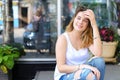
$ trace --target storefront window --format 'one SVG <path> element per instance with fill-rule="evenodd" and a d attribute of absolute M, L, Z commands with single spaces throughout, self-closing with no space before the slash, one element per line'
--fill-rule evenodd
<path fill-rule="evenodd" d="M 56 0 L 37 0 L 39 1 L 35 1 L 33 5 L 33 13 L 32 17 L 34 15 L 34 11 L 35 13 L 37 9 L 40 8 L 42 9 L 42 13 L 43 21 L 39 24 L 44 26 L 42 26 L 43 28 L 43 39 L 39 46 L 37 47 L 40 47 L 40 52 L 42 53 L 47 52 L 51 54 L 55 54 L 54 50 L 57 34 L 57 22 L 56 24 L 57 16 L 57 6 L 56 2 L 57 4 Z M 42 34 L 42 30 L 41 30 L 39 34 Z M 39 38 L 42 38 L 42 36 L 39 36 Z"/>
<path fill-rule="evenodd" d="M 55 45 L 58 33 L 57 32 L 57 1 L 55 0 L 13 0 L 13 9 L 14 27 L 14 36 L 15 42 L 23 44 L 23 45 L 25 49 L 26 55 L 25 55 L 21 58 L 38 58 L 42 57 L 44 58 L 55 57 Z M 35 31 L 34 30 L 35 25 L 34 16 L 35 15 L 38 8 L 41 8 L 42 12 L 42 17 L 41 21 L 36 21 L 39 23 L 37 24 L 39 28 Z M 2 11 L 2 2 L 1 0 L 0 8 L 0 12 L 3 12 Z M 0 23 L 4 21 L 1 20 L 3 14 L 1 13 L 0 16 Z M 2 34 L 0 34 L 0 43 L 2 43 Z M 34 53 L 36 54 L 33 54 Z"/>
<path fill-rule="evenodd" d="M 112 4 L 108 5 L 108 4 L 112 2 L 110 1 L 107 2 L 107 0 L 63 0 L 63 15 L 62 13 L 63 16 L 62 18 L 63 26 L 62 30 L 63 29 L 62 31 L 65 30 L 65 29 L 67 25 L 71 19 L 74 13 L 77 6 L 78 5 L 82 5 L 86 6 L 86 7 L 91 9 L 95 12 L 97 23 L 99 27 L 108 26 L 108 25 L 110 21 L 111 20 L 115 18 L 114 16 L 112 17 L 113 14 L 108 14 L 111 12 L 108 11 L 108 7 L 112 6 L 110 5 Z M 110 18 L 111 17 L 113 18 Z"/>
<path fill-rule="evenodd" d="M 56 24 L 57 16 L 57 1 L 55 0 L 30 0 L 32 1 L 28 4 L 29 3 L 22 1 L 24 2 L 20 3 L 19 9 L 21 9 L 21 12 L 18 13 L 22 13 L 21 15 L 22 19 L 20 21 L 20 25 L 22 25 L 22 27 L 25 27 L 25 32 L 23 34 L 23 43 L 26 49 L 30 49 L 30 50 L 34 49 L 36 50 L 38 54 L 47 54 L 54 55 L 55 53 L 55 44 L 57 36 L 57 22 Z M 37 20 L 38 17 L 35 17 L 36 15 L 39 16 L 40 19 Z M 28 21 L 24 21 L 24 19 L 26 20 Z M 30 12 L 32 13 L 29 13 Z"/>
<path fill-rule="evenodd" d="M 36 39 L 41 42 L 38 45 L 39 50 L 38 50 L 40 53 L 52 55 L 55 57 L 55 45 L 58 35 L 58 33 L 62 33 L 65 31 L 66 27 L 69 23 L 71 19 L 74 14 L 75 10 L 78 5 L 84 5 L 93 10 L 94 10 L 96 17 L 97 23 L 99 27 L 106 26 L 110 23 L 110 19 L 111 21 L 113 20 L 115 21 L 117 17 L 114 17 L 111 12 L 111 15 L 108 8 L 112 5 L 116 6 L 115 5 L 114 1 L 111 2 L 114 2 L 109 5 L 108 4 L 109 0 L 13 0 L 13 12 L 14 20 L 15 40 L 16 42 L 20 42 L 24 45 L 25 49 L 25 50 L 29 51 L 29 52 L 30 56 L 27 56 L 27 58 L 32 57 L 34 56 L 30 54 L 32 51 L 30 50 L 36 50 L 36 44 L 37 40 Z M 40 26 L 42 25 L 42 28 L 39 28 L 38 31 L 40 31 L 39 36 L 38 33 L 33 30 L 34 26 L 33 21 L 34 23 L 34 16 L 36 12 L 40 7 L 42 11 L 42 22 L 39 22 Z M 16 29 L 18 30 L 22 29 L 23 30 L 21 35 L 23 35 L 19 37 L 21 38 L 18 37 L 19 33 L 16 35 L 15 36 L 16 32 L 17 32 Z M 60 4 L 56 2 L 61 1 L 61 5 L 62 5 L 60 10 L 62 12 L 58 11 L 58 4 Z M 1 1 L 0 8 L 0 12 L 2 12 L 2 3 Z M 1 23 L 2 13 L 0 15 L 0 25 Z M 111 7 L 111 11 L 112 9 L 115 13 L 115 8 Z M 58 23 L 61 23 L 63 25 L 58 26 Z M 60 17 L 61 21 L 59 22 L 58 17 Z M 62 14 L 57 14 L 57 13 L 61 13 Z M 0 34 L 0 38 L 2 38 L 1 36 Z M 37 53 L 37 52 L 38 51 L 34 52 Z M 16 40 L 19 39 L 21 40 Z M 44 56 L 47 57 L 49 56 Z"/>

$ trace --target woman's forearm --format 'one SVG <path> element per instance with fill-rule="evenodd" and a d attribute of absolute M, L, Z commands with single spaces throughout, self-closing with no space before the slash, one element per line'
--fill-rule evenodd
<path fill-rule="evenodd" d="M 102 52 L 102 44 L 99 32 L 97 25 L 94 25 L 93 30 L 93 40 L 94 50 L 94 54 L 97 54 L 95 55 L 100 56 Z"/>
<path fill-rule="evenodd" d="M 59 66 L 61 65 L 57 65 L 58 68 L 61 73 L 69 73 L 77 71 L 79 69 L 79 65 L 65 65 L 67 64 L 63 65 Z"/>

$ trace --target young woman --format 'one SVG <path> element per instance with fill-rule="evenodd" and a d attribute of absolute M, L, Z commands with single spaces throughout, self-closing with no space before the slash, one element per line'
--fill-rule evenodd
<path fill-rule="evenodd" d="M 94 12 L 90 9 L 88 9 L 82 6 L 78 6 L 76 10 L 75 14 L 72 19 L 68 26 L 67 27 L 65 32 L 61 35 L 59 37 L 56 43 L 56 66 L 54 76 L 54 80 L 104 80 L 105 68 L 105 63 L 103 59 L 102 57 L 101 59 L 102 50 L 102 46 L 100 37 L 98 29 L 95 18 Z M 95 56 L 90 59 L 90 54 L 91 53 Z"/>

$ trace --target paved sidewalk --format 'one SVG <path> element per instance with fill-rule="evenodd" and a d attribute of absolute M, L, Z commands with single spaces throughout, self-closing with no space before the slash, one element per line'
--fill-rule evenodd
<path fill-rule="evenodd" d="M 106 67 L 105 79 L 103 80 L 120 80 L 120 65 L 114 65 L 108 64 Z"/>
<path fill-rule="evenodd" d="M 107 64 L 106 67 L 105 79 L 103 80 L 120 80 L 120 65 Z M 53 77 L 54 71 L 38 71 L 36 74 L 35 78 L 37 78 L 32 80 L 53 80 Z"/>

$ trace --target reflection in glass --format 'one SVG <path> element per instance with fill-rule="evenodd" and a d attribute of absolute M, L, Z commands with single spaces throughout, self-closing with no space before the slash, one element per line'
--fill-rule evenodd
<path fill-rule="evenodd" d="M 55 0 L 15 0 L 15 1 L 13 0 L 13 9 L 14 15 L 13 13 L 14 17 L 14 34 L 15 42 L 22 43 L 24 45 L 25 49 L 26 52 L 29 53 L 24 56 L 23 57 L 31 58 L 35 57 L 35 56 L 36 55 L 31 54 L 29 54 L 33 52 L 31 51 L 37 52 L 33 50 L 37 50 L 36 49 L 35 45 L 37 41 L 36 39 L 38 38 L 38 41 L 40 40 L 40 41 L 40 43 L 36 44 L 39 46 L 39 50 L 41 53 L 45 53 L 46 56 L 46 53 L 50 55 L 54 55 L 55 53 L 55 46 L 57 35 L 57 22 L 56 24 L 57 18 L 57 1 Z M 43 9 L 42 10 L 42 21 L 39 21 L 39 26 L 41 26 L 42 24 L 43 29 L 41 28 L 37 29 L 41 32 L 40 33 L 36 33 L 38 32 L 34 31 L 34 29 L 33 25 L 34 27 L 33 21 L 34 15 L 36 11 L 39 8 Z M 2 24 L 1 19 L 2 21 L 2 14 L 0 14 L 0 24 Z M 2 35 L 0 35 L 0 43 L 2 43 Z M 2 6 L 0 3 L 0 12 L 2 12 Z M 42 40 L 41 41 L 40 39 L 42 38 Z M 36 56 L 37 57 L 39 57 L 40 56 Z M 39 54 L 40 55 L 41 57 L 41 54 Z M 41 35 L 42 33 L 43 35 Z M 48 57 L 47 55 L 46 57 Z M 43 36 L 43 38 L 42 37 Z"/>
<path fill-rule="evenodd" d="M 83 5 L 91 9 L 95 12 L 97 23 L 99 27 L 106 26 L 108 26 L 108 20 L 109 22 L 108 18 L 109 16 L 108 15 L 107 4 L 106 0 L 99 0 L 101 1 L 93 0 L 63 0 L 63 17 L 62 15 L 63 29 L 62 27 L 63 31 L 62 29 L 63 32 L 70 21 L 71 19 L 71 18 L 73 15 L 77 6 L 79 5 Z"/>
<path fill-rule="evenodd" d="M 57 14 L 56 9 L 56 1 L 54 0 L 48 1 L 50 0 L 35 0 L 37 1 L 33 1 L 31 11 L 32 12 L 30 16 L 27 17 L 30 17 L 31 15 L 31 19 L 27 26 L 24 27 L 26 27 L 23 37 L 23 42 L 26 49 L 37 49 L 38 52 L 42 53 L 46 53 L 46 52 L 50 54 L 55 54 L 54 50 L 55 48 L 55 44 L 57 35 L 57 31 L 55 30 L 57 30 L 56 17 Z M 41 12 L 42 16 L 41 16 L 35 12 L 39 9 L 41 9 L 42 13 Z M 38 21 L 36 17 L 36 22 L 35 21 L 35 16 L 33 15 L 37 14 L 37 16 L 39 16 L 39 18 L 41 19 L 39 20 Z M 38 26 L 38 29 L 37 27 L 35 31 L 35 26 Z M 29 30 L 32 29 L 34 30 Z"/>

